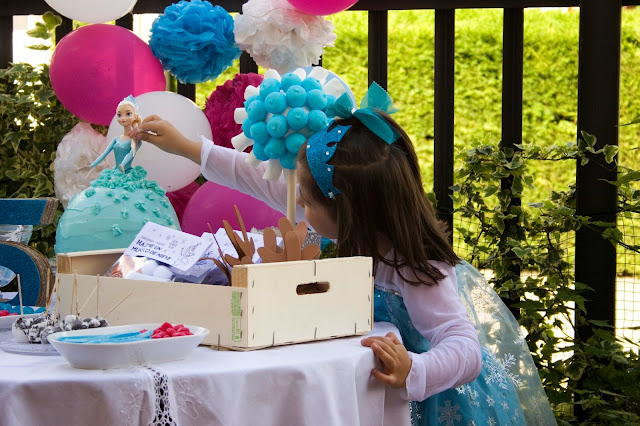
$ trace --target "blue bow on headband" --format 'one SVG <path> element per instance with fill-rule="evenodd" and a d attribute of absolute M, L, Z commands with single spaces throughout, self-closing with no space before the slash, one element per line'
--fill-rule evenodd
<path fill-rule="evenodd" d="M 392 144 L 401 136 L 375 109 L 391 114 L 398 111 L 388 93 L 374 81 L 361 102 L 360 108 L 356 109 L 350 97 L 345 93 L 338 98 L 327 115 L 331 114 L 344 119 L 355 117 L 372 132 L 388 144 Z M 333 185 L 333 176 L 334 166 L 327 163 L 335 153 L 337 145 L 352 126 L 336 126 L 329 132 L 331 124 L 324 129 L 308 138 L 306 155 L 310 170 L 316 182 L 325 196 L 332 198 L 341 192 Z"/>

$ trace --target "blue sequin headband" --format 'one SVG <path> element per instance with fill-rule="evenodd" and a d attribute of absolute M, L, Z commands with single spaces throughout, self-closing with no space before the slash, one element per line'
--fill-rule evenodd
<path fill-rule="evenodd" d="M 383 111 L 388 114 L 392 114 L 398 111 L 387 92 L 374 81 L 361 102 L 359 109 L 355 109 L 353 102 L 346 93 L 340 96 L 331 108 L 335 116 L 345 119 L 355 117 L 372 132 L 388 144 L 394 143 L 401 135 L 374 109 Z M 333 186 L 334 166 L 327 163 L 335 153 L 337 145 L 352 126 L 337 125 L 329 130 L 333 122 L 323 130 L 312 135 L 307 141 L 306 152 L 307 159 L 311 173 L 322 192 L 326 197 L 333 198 L 341 192 Z"/>

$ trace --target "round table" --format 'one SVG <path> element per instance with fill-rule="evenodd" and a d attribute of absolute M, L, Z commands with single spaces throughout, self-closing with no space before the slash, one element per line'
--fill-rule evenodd
<path fill-rule="evenodd" d="M 410 424 L 408 402 L 401 399 L 399 390 L 390 388 L 372 378 L 370 372 L 377 362 L 370 348 L 361 346 L 359 336 L 244 352 L 218 351 L 200 346 L 184 360 L 131 368 L 107 370 L 83 370 L 72 368 L 61 356 L 21 355 L 0 351 L 0 398 L 3 408 L 0 412 L 0 425 L 149 425 L 153 424 L 180 425 L 274 425 L 371 426 L 380 425 L 397 426 Z M 372 335 L 382 335 L 398 329 L 389 323 L 375 323 Z"/>

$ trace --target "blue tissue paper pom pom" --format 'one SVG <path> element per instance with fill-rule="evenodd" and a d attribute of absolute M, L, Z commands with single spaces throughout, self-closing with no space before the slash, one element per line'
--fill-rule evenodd
<path fill-rule="evenodd" d="M 259 91 L 261 99 L 265 100 L 268 95 L 275 92 L 279 92 L 281 87 L 280 82 L 273 78 L 267 78 L 260 84 Z"/>
<path fill-rule="evenodd" d="M 286 97 L 289 107 L 301 107 L 305 105 L 307 98 L 307 94 L 305 90 L 302 86 L 296 85 L 288 88 L 286 92 Z"/>
<path fill-rule="evenodd" d="M 251 126 L 255 123 L 250 120 L 250 119 L 246 118 L 241 127 L 246 137 L 251 139 L 252 138 L 251 133 Z"/>
<path fill-rule="evenodd" d="M 328 122 L 327 115 L 323 112 L 318 110 L 314 110 L 309 113 L 309 121 L 308 125 L 309 129 L 313 132 L 318 132 L 322 130 L 327 126 Z"/>
<path fill-rule="evenodd" d="M 250 129 L 251 137 L 255 143 L 265 144 L 268 140 L 270 136 L 268 133 L 266 124 L 263 120 L 252 125 Z"/>
<path fill-rule="evenodd" d="M 287 106 L 287 100 L 285 96 L 282 92 L 274 92 L 269 94 L 266 98 L 264 102 L 265 107 L 268 112 L 274 114 L 278 114 L 283 113 Z"/>
<path fill-rule="evenodd" d="M 267 115 L 267 111 L 263 102 L 257 97 L 258 101 L 253 101 L 247 106 L 245 102 L 245 108 L 247 112 L 248 117 L 251 121 L 256 122 L 263 121 Z"/>
<path fill-rule="evenodd" d="M 252 151 L 255 156 L 258 160 L 265 161 L 269 160 L 269 158 L 265 153 L 265 144 L 256 142 L 253 146 Z"/>
<path fill-rule="evenodd" d="M 313 77 L 307 77 L 303 80 L 302 85 L 302 86 L 308 93 L 312 90 L 317 89 L 321 90 L 322 89 L 322 85 L 320 84 L 319 80 Z"/>
<path fill-rule="evenodd" d="M 312 110 L 323 110 L 327 105 L 327 95 L 321 90 L 317 89 L 313 89 L 307 93 L 307 103 L 308 107 Z"/>
<path fill-rule="evenodd" d="M 280 163 L 282 167 L 286 169 L 293 170 L 296 168 L 297 155 L 289 152 L 288 152 L 281 158 L 280 159 Z"/>
<path fill-rule="evenodd" d="M 271 117 L 267 122 L 267 130 L 270 135 L 275 138 L 280 138 L 284 136 L 287 132 L 289 130 L 286 118 L 282 115 L 277 114 Z"/>
<path fill-rule="evenodd" d="M 297 85 L 301 85 L 302 81 L 296 74 L 290 73 L 286 73 L 286 74 L 282 76 L 281 83 L 281 90 L 285 92 L 292 86 Z"/>
<path fill-rule="evenodd" d="M 265 146 L 264 151 L 265 155 L 272 159 L 279 159 L 285 155 L 287 151 L 284 139 L 280 138 L 270 138 Z"/>
<path fill-rule="evenodd" d="M 288 152 L 297 155 L 300 147 L 306 140 L 306 138 L 303 134 L 299 133 L 292 133 L 286 137 L 285 142 L 286 147 Z"/>
<path fill-rule="evenodd" d="M 287 122 L 289 126 L 292 130 L 300 130 L 307 126 L 308 122 L 308 112 L 303 108 L 299 107 L 295 107 L 288 111 L 286 118 L 287 118 Z"/>
<path fill-rule="evenodd" d="M 235 43 L 233 17 L 221 6 L 214 6 L 207 1 L 197 0 L 187 1 L 183 0 L 167 7 L 162 15 L 158 16 L 152 25 L 149 45 L 153 53 L 161 62 L 164 68 L 172 73 L 181 83 L 201 83 L 215 79 L 239 57 L 241 52 Z"/>

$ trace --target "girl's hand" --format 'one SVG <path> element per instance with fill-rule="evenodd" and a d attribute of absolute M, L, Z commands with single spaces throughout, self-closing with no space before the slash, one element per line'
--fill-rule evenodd
<path fill-rule="evenodd" d="M 136 140 L 142 140 L 151 143 L 164 151 L 186 157 L 200 165 L 200 160 L 201 142 L 189 140 L 169 122 L 156 115 L 152 115 L 145 118 L 143 122 L 130 132 L 128 136 Z"/>
<path fill-rule="evenodd" d="M 371 347 L 373 351 L 378 357 L 384 365 L 384 372 L 374 368 L 371 374 L 377 379 L 389 385 L 394 388 L 399 388 L 404 387 L 412 365 L 412 361 L 408 354 L 407 350 L 394 333 L 390 332 L 385 337 L 377 336 L 369 337 L 362 340 L 361 345 Z"/>

